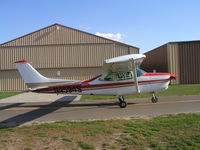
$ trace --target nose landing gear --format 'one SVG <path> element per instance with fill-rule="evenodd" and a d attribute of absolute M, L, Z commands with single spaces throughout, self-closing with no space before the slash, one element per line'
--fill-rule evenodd
<path fill-rule="evenodd" d="M 120 108 L 126 108 L 127 106 L 127 102 L 125 100 L 124 96 L 119 96 L 118 100 L 119 98 L 119 104 Z M 155 93 L 152 93 L 152 98 L 151 99 L 152 103 L 157 103 L 158 101 L 158 99 L 155 95 Z"/>
<path fill-rule="evenodd" d="M 155 95 L 155 93 L 152 93 L 152 98 L 151 99 L 152 103 L 157 103 L 158 101 L 158 99 Z"/>
<path fill-rule="evenodd" d="M 127 106 L 127 104 L 125 100 L 124 96 L 119 96 L 118 100 L 119 98 L 119 104 L 120 108 L 126 108 Z"/>

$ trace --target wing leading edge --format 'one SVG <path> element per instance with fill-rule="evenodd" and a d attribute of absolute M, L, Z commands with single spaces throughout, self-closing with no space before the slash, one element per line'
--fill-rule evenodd
<path fill-rule="evenodd" d="M 130 55 L 126 55 L 113 58 L 105 60 L 106 65 L 107 64 L 114 63 L 121 63 L 130 61 L 134 60 L 135 62 L 142 63 L 143 60 L 146 56 L 142 54 L 128 54 Z"/>

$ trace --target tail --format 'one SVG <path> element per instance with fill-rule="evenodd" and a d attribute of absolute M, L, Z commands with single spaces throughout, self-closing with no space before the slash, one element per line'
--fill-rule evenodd
<path fill-rule="evenodd" d="M 57 79 L 53 79 L 47 78 L 42 75 L 29 64 L 27 60 L 22 60 L 15 62 L 16 66 L 16 67 L 18 70 L 25 83 L 26 83 L 28 87 L 32 89 L 33 88 L 43 87 L 46 86 L 59 84 L 64 83 L 74 82 L 76 80 L 67 80 Z"/>

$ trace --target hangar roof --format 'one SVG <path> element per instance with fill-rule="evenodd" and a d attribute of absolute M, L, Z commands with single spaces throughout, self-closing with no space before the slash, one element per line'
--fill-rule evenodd
<path fill-rule="evenodd" d="M 126 44 L 116 41 L 102 37 L 86 32 L 82 31 L 69 27 L 59 24 L 55 23 L 55 24 L 49 26 L 33 32 L 17 38 L 7 42 L 0 44 L 0 47 L 11 46 L 15 46 L 34 45 L 46 45 L 65 44 L 76 44 L 81 43 L 81 44 L 85 43 L 89 44 L 96 43 L 117 43 L 122 45 L 139 49 L 140 48 L 130 45 Z"/>
<path fill-rule="evenodd" d="M 179 43 L 187 43 L 200 42 L 200 40 L 194 40 L 190 41 L 177 41 L 169 42 L 166 44 L 170 43 L 168 44 Z"/>

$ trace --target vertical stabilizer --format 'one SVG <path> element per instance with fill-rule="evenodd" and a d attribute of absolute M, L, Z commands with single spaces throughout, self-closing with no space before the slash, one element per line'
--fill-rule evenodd
<path fill-rule="evenodd" d="M 29 64 L 27 60 L 22 60 L 15 62 L 16 66 L 16 67 L 18 70 L 25 83 L 26 83 L 28 87 L 33 88 L 44 86 L 51 85 L 55 84 L 64 83 L 74 82 L 74 80 L 67 80 L 57 79 L 53 79 L 47 78 L 42 75 L 35 69 Z"/>
<path fill-rule="evenodd" d="M 43 76 L 30 65 L 27 60 L 23 60 L 15 62 L 16 66 L 16 68 L 17 68 L 25 83 L 33 83 L 48 82 L 48 78 L 47 78 Z"/>

